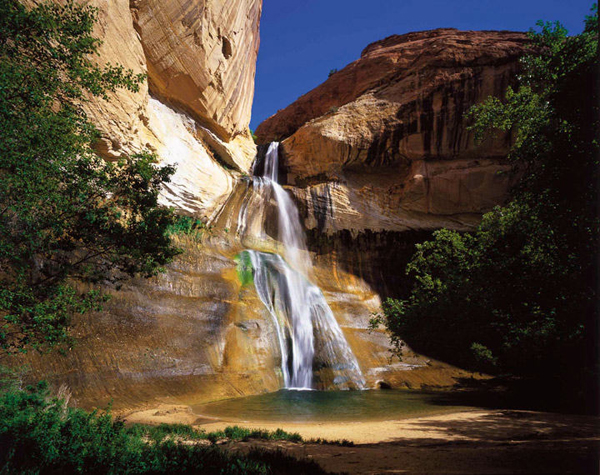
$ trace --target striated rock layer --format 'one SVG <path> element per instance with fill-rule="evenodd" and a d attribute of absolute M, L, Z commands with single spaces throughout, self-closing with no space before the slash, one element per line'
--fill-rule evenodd
<path fill-rule="evenodd" d="M 113 397 L 117 408 L 134 407 L 149 401 L 186 395 L 197 400 L 216 399 L 279 389 L 277 354 L 276 335 L 267 313 L 257 296 L 248 289 L 242 289 L 236 276 L 235 263 L 227 256 L 205 249 L 196 239 L 181 236 L 176 243 L 186 251 L 157 278 L 132 280 L 117 291 L 111 290 L 112 298 L 103 311 L 76 319 L 73 332 L 77 344 L 66 356 L 55 352 L 45 355 L 29 354 L 24 361 L 32 367 L 31 378 L 45 378 L 56 386 L 67 383 L 79 405 L 86 407 L 104 407 Z"/>
<path fill-rule="evenodd" d="M 172 0 L 92 0 L 86 3 L 98 8 L 98 21 L 94 34 L 103 40 L 97 60 L 98 64 L 119 64 L 138 73 L 148 74 L 138 93 L 122 90 L 110 95 L 110 101 L 93 98 L 84 106 L 103 136 L 96 147 L 99 154 L 109 161 L 144 150 L 156 151 L 162 163 L 177 164 L 178 172 L 163 193 L 163 202 L 189 214 L 209 216 L 223 203 L 233 188 L 235 172 L 247 172 L 257 151 L 248 129 L 253 98 L 255 69 L 259 42 L 259 22 L 263 0 L 191 0 L 183 2 Z M 27 4 L 34 4 L 33 0 L 23 0 Z"/>
<path fill-rule="evenodd" d="M 169 266 L 166 273 L 149 280 L 140 279 L 130 282 L 118 291 L 111 291 L 112 298 L 103 312 L 76 318 L 73 333 L 77 343 L 65 356 L 57 352 L 46 354 L 31 353 L 18 358 L 16 362 L 29 365 L 29 380 L 46 379 L 56 387 L 66 383 L 81 408 L 104 407 L 114 399 L 114 408 L 121 410 L 159 402 L 191 404 L 226 398 L 276 391 L 284 385 L 275 323 L 259 298 L 252 283 L 242 283 L 233 258 L 242 248 L 233 244 L 227 249 L 228 235 L 218 233 L 207 240 L 192 236 L 179 236 L 176 244 L 186 251 Z M 379 296 L 361 279 L 338 268 L 317 266 L 317 280 L 360 364 L 369 387 L 375 388 L 381 380 L 394 387 L 427 387 L 450 386 L 469 373 L 413 354 L 407 350 L 403 359 L 390 364 L 388 337 L 380 331 L 368 332 L 370 313 L 379 310 Z"/>
<path fill-rule="evenodd" d="M 476 145 L 465 112 L 490 95 L 500 96 L 512 82 L 518 69 L 518 60 L 528 45 L 524 33 L 485 31 L 478 32 L 441 29 L 390 37 L 367 46 L 359 59 L 333 75 L 324 83 L 265 121 L 255 130 L 261 142 L 281 140 L 289 183 L 300 186 L 295 192 L 298 199 L 306 203 L 307 225 L 329 233 L 344 230 L 430 230 L 442 227 L 467 230 L 477 223 L 482 213 L 504 201 L 515 178 L 505 160 L 510 144 L 510 135 L 499 135 Z"/>
<path fill-rule="evenodd" d="M 140 36 L 147 62 L 151 90 L 162 98 L 182 108 L 203 123 L 221 138 L 228 141 L 240 133 L 247 134 L 253 97 L 256 59 L 259 43 L 259 24 L 262 0 L 201 0 L 182 2 L 158 0 L 132 0 L 132 5 L 135 27 Z"/>
<path fill-rule="evenodd" d="M 467 110 L 492 95 L 501 97 L 518 74 L 520 58 L 529 46 L 524 33 L 488 31 L 477 32 L 441 29 L 393 36 L 369 45 L 358 59 L 286 108 L 263 122 L 256 130 L 260 142 L 280 141 L 289 191 L 294 194 L 308 231 L 308 243 L 317 267 L 330 270 L 333 276 L 349 274 L 379 297 L 405 297 L 411 289 L 404 270 L 415 249 L 415 244 L 429 238 L 434 230 L 444 228 L 466 231 L 477 225 L 483 213 L 505 202 L 518 177 L 506 158 L 512 142 L 511 134 L 498 134 L 476 144 Z M 398 385 L 397 374 L 389 366 L 385 377 Z"/>

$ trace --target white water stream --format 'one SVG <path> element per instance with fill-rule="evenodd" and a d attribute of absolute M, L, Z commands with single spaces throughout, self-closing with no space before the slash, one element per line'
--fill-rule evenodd
<path fill-rule="evenodd" d="M 257 192 L 260 196 L 260 204 L 267 205 L 273 198 L 278 214 L 278 239 L 284 246 L 284 256 L 252 250 L 247 250 L 253 268 L 254 282 L 259 297 L 272 316 L 276 325 L 282 360 L 282 370 L 285 387 L 291 389 L 312 389 L 314 385 L 313 369 L 316 354 L 320 365 L 332 373 L 332 383 L 339 388 L 364 388 L 365 381 L 357 361 L 320 289 L 312 283 L 312 263 L 306 247 L 304 231 L 301 225 L 298 210 L 291 198 L 278 182 L 278 142 L 269 145 L 265 160 L 263 177 L 252 177 L 252 192 L 240 207 L 237 232 L 243 235 L 248 227 L 248 207 Z"/>

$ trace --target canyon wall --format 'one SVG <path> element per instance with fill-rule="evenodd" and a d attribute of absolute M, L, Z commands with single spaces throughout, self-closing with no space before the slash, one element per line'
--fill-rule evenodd
<path fill-rule="evenodd" d="M 308 231 L 308 244 L 316 265 L 355 276 L 381 298 L 407 296 L 412 285 L 404 272 L 417 244 L 431 237 L 432 232 L 443 227 L 467 232 L 478 224 L 483 213 L 505 202 L 518 177 L 507 157 L 513 138 L 510 134 L 499 133 L 476 143 L 467 111 L 490 96 L 502 97 L 519 72 L 519 60 L 528 48 L 529 41 L 525 33 L 501 31 L 461 31 L 454 29 L 439 29 L 392 36 L 367 46 L 357 60 L 333 74 L 322 84 L 263 122 L 256 130 L 260 143 L 279 141 L 284 164 L 280 173 L 287 176 L 288 188 L 295 196 Z"/>
<path fill-rule="evenodd" d="M 163 192 L 162 201 L 189 215 L 212 217 L 213 229 L 175 239 L 184 252 L 157 278 L 133 280 L 119 289 L 106 288 L 113 297 L 102 312 L 76 317 L 73 328 L 76 345 L 66 354 L 28 354 L 19 360 L 32 368 L 29 377 L 69 385 L 77 402 L 84 407 L 104 406 L 113 398 L 118 409 L 159 401 L 191 403 L 276 390 L 283 386 L 275 324 L 253 288 L 241 278 L 236 256 L 246 248 L 280 253 L 276 240 L 243 241 L 237 234 L 243 197 L 250 182 L 246 178 L 256 150 L 248 132 L 258 41 L 261 0 L 191 0 L 184 2 L 148 0 L 91 0 L 99 9 L 98 36 L 104 39 L 98 61 L 121 65 L 149 75 L 139 92 L 118 91 L 107 101 L 92 99 L 85 107 L 103 135 L 96 149 L 108 161 L 149 148 L 157 153 L 162 163 L 178 164 L 178 173 Z M 361 58 L 260 126 L 257 131 L 262 141 L 281 140 L 288 182 L 304 219 L 315 266 L 315 282 L 321 289 L 361 366 L 369 388 L 384 383 L 393 387 L 447 387 L 470 374 L 405 350 L 403 360 L 390 362 L 388 337 L 381 331 L 367 331 L 370 316 L 379 310 L 382 296 L 402 294 L 406 286 L 403 269 L 416 244 L 442 226 L 467 230 L 479 220 L 482 212 L 503 201 L 514 178 L 505 159 L 511 137 L 499 136 L 477 146 L 463 113 L 488 95 L 501 93 L 512 81 L 527 39 L 519 33 L 437 30 L 388 38 L 367 47 Z M 267 215 L 267 234 L 276 239 L 275 220 Z"/>
<path fill-rule="evenodd" d="M 66 353 L 40 354 L 33 352 L 18 357 L 16 361 L 29 367 L 28 380 L 46 379 L 55 388 L 67 384 L 77 405 L 86 408 L 104 408 L 112 401 L 114 410 L 123 411 L 148 404 L 171 403 L 191 405 L 214 400 L 258 394 L 277 390 L 284 386 L 277 331 L 273 318 L 260 300 L 252 282 L 245 282 L 239 277 L 240 268 L 234 257 L 244 248 L 223 231 L 206 232 L 202 235 L 178 236 L 174 242 L 186 252 L 169 265 L 166 272 L 153 279 L 138 279 L 128 282 L 119 289 L 104 289 L 112 296 L 103 311 L 74 316 L 72 333 L 76 344 Z M 469 373 L 415 354 L 407 349 L 402 360 L 390 361 L 389 339 L 383 331 L 367 331 L 370 314 L 379 309 L 379 295 L 362 279 L 340 269 L 317 266 L 315 277 L 359 362 L 369 388 L 374 388 L 382 381 L 393 387 L 416 388 L 452 386 L 458 378 L 470 377 Z M 318 387 L 332 387 L 324 385 L 319 380 Z"/>
<path fill-rule="evenodd" d="M 95 35 L 103 40 L 97 60 L 99 64 L 119 64 L 138 73 L 148 74 L 138 93 L 122 90 L 110 95 L 110 101 L 93 98 L 84 106 L 103 136 L 95 148 L 108 161 L 144 150 L 156 151 L 162 164 L 177 164 L 177 171 L 170 185 L 163 191 L 162 202 L 189 214 L 209 216 L 224 202 L 234 186 L 236 172 L 247 172 L 255 155 L 255 146 L 248 130 L 253 96 L 255 71 L 259 40 L 259 24 L 262 0 L 195 0 L 186 2 L 147 0 L 93 0 L 87 3 L 99 9 Z"/>
<path fill-rule="evenodd" d="M 262 143 L 280 139 L 289 183 L 297 186 L 295 192 L 299 201 L 306 203 L 306 225 L 324 232 L 379 230 L 398 231 L 434 230 L 443 227 L 467 231 L 477 223 L 482 213 L 503 202 L 515 178 L 506 159 L 511 140 L 508 134 L 501 134 L 476 144 L 466 111 L 490 95 L 501 96 L 514 79 L 528 41 L 524 33 L 485 31 L 478 32 L 440 29 L 393 36 L 369 45 L 358 60 L 330 76 L 328 80 L 261 124 L 255 132 Z"/>

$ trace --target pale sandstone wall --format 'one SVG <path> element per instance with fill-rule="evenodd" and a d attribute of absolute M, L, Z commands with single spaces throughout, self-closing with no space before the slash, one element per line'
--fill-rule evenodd
<path fill-rule="evenodd" d="M 203 0 L 189 1 L 133 0 L 132 5 L 135 27 L 140 36 L 147 62 L 151 89 L 162 98 L 184 109 L 227 142 L 240 133 L 247 134 L 253 97 L 256 60 L 259 43 L 259 23 L 262 0 Z"/>
<path fill-rule="evenodd" d="M 96 59 L 99 64 L 119 64 L 138 73 L 145 73 L 149 76 L 136 94 L 122 89 L 111 95 L 109 102 L 93 97 L 85 106 L 90 117 L 103 135 L 96 148 L 100 155 L 109 160 L 148 149 L 156 152 L 163 163 L 177 164 L 178 172 L 162 195 L 163 202 L 189 214 L 209 217 L 224 202 L 233 188 L 236 172 L 247 172 L 255 155 L 256 149 L 248 130 L 253 96 L 255 71 L 259 42 L 259 26 L 262 0 L 91 0 L 86 3 L 99 8 L 99 19 L 94 32 L 103 42 Z M 171 109 L 167 111 L 150 100 L 151 96 Z M 188 117 L 174 115 L 173 110 L 186 113 Z M 173 150 L 174 141 L 186 145 Z M 32 0 L 23 0 L 28 5 L 39 3 Z M 230 170 L 225 169 L 219 162 L 224 163 Z"/>

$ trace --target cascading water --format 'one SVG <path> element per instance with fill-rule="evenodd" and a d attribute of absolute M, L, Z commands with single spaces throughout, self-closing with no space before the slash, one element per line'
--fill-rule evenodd
<path fill-rule="evenodd" d="M 272 197 L 277 207 L 278 221 L 278 240 L 283 244 L 284 256 L 252 250 L 243 251 L 249 256 L 254 272 L 254 283 L 259 297 L 272 316 L 276 325 L 282 360 L 282 370 L 285 387 L 292 389 L 313 389 L 313 368 L 316 353 L 321 364 L 331 371 L 333 384 L 339 388 L 364 388 L 365 381 L 356 359 L 320 289 L 310 281 L 312 276 L 312 265 L 305 243 L 305 237 L 300 221 L 297 207 L 278 181 L 278 142 L 270 144 L 265 159 L 263 176 L 252 178 L 252 190 L 240 208 L 237 231 L 243 235 L 253 224 L 248 216 L 250 204 L 258 193 L 261 204 L 269 203 Z M 259 233 L 265 235 L 264 224 Z"/>

